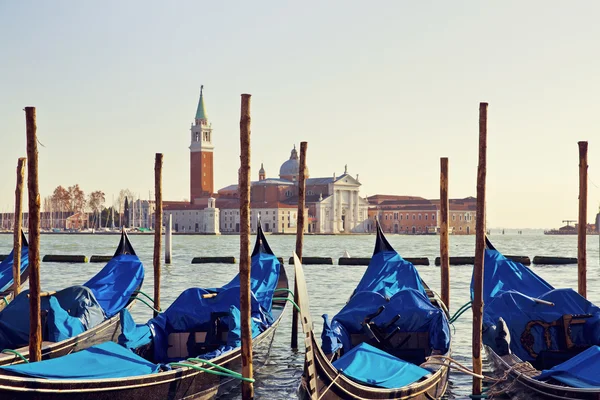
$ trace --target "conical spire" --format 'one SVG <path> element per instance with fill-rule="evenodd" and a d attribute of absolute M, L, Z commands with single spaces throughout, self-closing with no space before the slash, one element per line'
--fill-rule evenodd
<path fill-rule="evenodd" d="M 201 87 L 200 97 L 199 100 L 196 114 L 195 119 L 198 120 L 207 120 L 207 116 L 204 104 L 203 95 L 203 84 Z"/>

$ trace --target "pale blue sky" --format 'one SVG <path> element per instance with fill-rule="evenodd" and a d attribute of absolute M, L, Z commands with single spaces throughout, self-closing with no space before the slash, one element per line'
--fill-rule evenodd
<path fill-rule="evenodd" d="M 46 196 L 57 186 L 79 184 L 87 192 L 103 189 L 109 202 L 120 189 L 129 188 L 146 199 L 153 188 L 154 153 L 164 152 L 163 198 L 177 201 L 189 197 L 189 128 L 195 113 L 200 85 L 204 83 L 207 112 L 214 129 L 216 189 L 236 182 L 239 162 L 239 94 L 252 93 L 252 177 L 264 161 L 268 176 L 276 176 L 295 142 L 307 141 L 310 174 L 314 177 L 343 173 L 344 164 L 363 181 L 362 196 L 380 193 L 418 195 L 430 198 L 439 197 L 439 157 L 450 157 L 450 197 L 476 195 L 478 102 L 489 101 L 488 176 L 488 224 L 492 227 L 559 227 L 562 220 L 578 218 L 578 140 L 589 140 L 589 219 L 591 223 L 600 203 L 600 136 L 598 125 L 600 98 L 600 2 L 517 1 L 489 2 L 463 1 L 296 2 L 190 1 L 64 1 L 44 2 L 0 0 L 0 211 L 12 209 L 17 157 L 25 155 L 24 105 L 37 106 L 40 147 L 40 191 Z"/>

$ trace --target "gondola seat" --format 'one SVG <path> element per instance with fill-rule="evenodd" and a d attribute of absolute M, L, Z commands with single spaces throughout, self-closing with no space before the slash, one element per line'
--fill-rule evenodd
<path fill-rule="evenodd" d="M 164 363 L 192 357 L 202 356 L 209 358 L 215 357 L 227 348 L 232 348 L 240 346 L 240 315 L 239 311 L 240 293 L 240 286 L 232 286 L 216 293 L 200 288 L 186 289 L 173 303 L 169 308 L 143 325 L 135 325 L 131 316 L 122 315 L 122 333 L 119 338 L 119 343 L 139 354 L 157 363 Z M 253 294 L 251 298 L 252 322 L 252 333 L 254 338 L 267 328 L 269 319 Z M 146 347 L 149 346 L 153 349 L 150 355 Z"/>

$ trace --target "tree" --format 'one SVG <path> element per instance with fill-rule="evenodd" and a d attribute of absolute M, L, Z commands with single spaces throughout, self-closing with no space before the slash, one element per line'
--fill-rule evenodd
<path fill-rule="evenodd" d="M 88 206 L 94 215 L 98 214 L 101 212 L 103 204 L 105 203 L 105 193 L 99 190 L 93 192 L 89 194 L 88 199 L 88 203 L 87 201 Z M 99 228 L 101 224 L 101 218 L 98 222 Z"/>
<path fill-rule="evenodd" d="M 51 197 L 53 211 L 67 211 L 69 202 L 69 193 L 63 186 L 58 186 L 54 191 Z"/>
<path fill-rule="evenodd" d="M 68 210 L 75 213 L 79 212 L 83 212 L 86 204 L 84 191 L 80 189 L 78 184 L 73 185 L 68 188 Z"/>

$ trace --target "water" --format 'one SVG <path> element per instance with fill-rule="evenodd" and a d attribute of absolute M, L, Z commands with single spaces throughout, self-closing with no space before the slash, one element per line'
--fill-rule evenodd
<path fill-rule="evenodd" d="M 216 287 L 228 282 L 237 272 L 238 265 L 208 264 L 189 264 L 194 256 L 239 256 L 239 236 L 173 236 L 173 265 L 162 267 L 161 305 L 164 309 L 186 288 L 192 286 Z M 277 332 L 269 364 L 256 373 L 256 398 L 283 399 L 295 398 L 303 368 L 303 341 L 299 341 L 300 349 L 297 353 L 290 350 L 291 312 L 287 312 Z M 366 266 L 304 266 L 309 291 L 311 312 L 316 330 L 320 334 L 323 313 L 335 314 L 343 305 L 363 274 Z M 510 234 L 489 236 L 497 249 L 505 254 L 534 256 L 545 255 L 577 257 L 577 236 L 545 236 L 540 232 L 526 232 L 522 235 Z M 94 254 L 109 255 L 115 251 L 119 238 L 115 235 L 41 235 L 41 254 L 83 254 L 89 256 Z M 331 257 L 336 261 L 346 250 L 354 257 L 369 257 L 372 253 L 375 238 L 372 234 L 351 236 L 305 236 L 304 255 Z M 75 264 L 41 263 L 41 282 L 43 290 L 49 291 L 84 282 L 96 273 L 104 264 Z M 431 264 L 439 253 L 439 236 L 411 236 L 389 235 L 388 240 L 403 257 L 429 257 Z M 466 312 L 455 324 L 453 339 L 453 357 L 465 365 L 471 365 L 471 312 Z M 451 283 L 451 314 L 469 300 L 469 290 L 472 271 L 471 266 L 452 266 L 450 271 Z M 588 299 L 600 305 L 599 236 L 588 236 Z M 555 286 L 577 288 L 577 266 L 531 266 L 535 272 Z M 130 236 L 132 244 L 146 267 L 145 292 L 152 294 L 153 281 L 152 264 L 153 236 Z M 285 259 L 288 276 L 293 280 L 293 268 L 286 264 L 295 246 L 295 236 L 267 236 L 268 240 L 274 252 Z M 471 377 L 452 371 L 448 398 L 466 398 L 471 392 Z M 450 236 L 450 256 L 472 256 L 474 252 L 474 236 Z M 433 290 L 440 291 L 440 268 L 433 266 L 417 266 L 422 277 Z M 132 312 L 138 324 L 151 318 L 151 311 L 139 302 Z M 12 235 L 0 235 L 0 253 L 8 253 L 12 243 Z M 229 398 L 239 398 L 239 393 L 232 393 Z"/>

